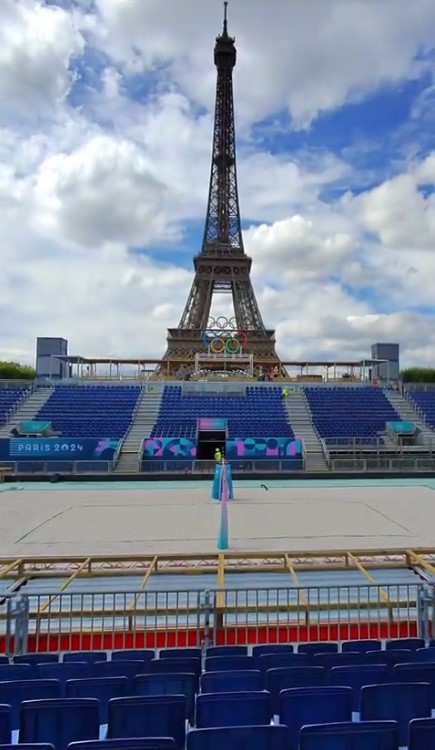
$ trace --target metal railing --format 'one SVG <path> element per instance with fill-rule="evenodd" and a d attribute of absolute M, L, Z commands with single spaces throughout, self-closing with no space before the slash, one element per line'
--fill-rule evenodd
<path fill-rule="evenodd" d="M 107 461 L 100 460 L 80 461 L 64 461 L 60 460 L 52 461 L 35 461 L 27 460 L 25 461 L 0 461 L 0 468 L 8 468 L 12 474 L 45 474 L 49 473 L 60 474 L 91 474 L 100 473 L 104 474 L 113 471 L 113 460 Z"/>
<path fill-rule="evenodd" d="M 202 474 L 213 475 L 216 465 L 214 460 L 200 460 L 192 461 L 184 459 L 176 460 L 169 460 L 148 459 L 141 461 L 141 467 L 140 472 L 148 474 L 160 474 L 170 472 L 184 474 Z M 298 458 L 254 460 L 245 459 L 241 460 L 231 460 L 228 462 L 231 466 L 233 473 L 254 473 L 263 474 L 293 471 L 300 471 L 304 470 L 303 456 Z"/>
<path fill-rule="evenodd" d="M 159 648 L 178 645 L 206 646 L 212 644 L 323 640 L 343 641 L 353 638 L 389 638 L 413 636 L 432 637 L 435 625 L 434 587 L 424 583 L 369 583 L 363 584 L 279 588 L 261 587 L 253 588 L 205 589 L 200 587 L 184 590 L 96 592 L 77 591 L 68 593 L 57 590 L 3 596 L 0 602 L 0 641 L 4 639 L 5 652 L 12 655 L 29 651 L 63 651 L 96 648 L 107 649 L 141 647 Z"/>
<path fill-rule="evenodd" d="M 435 471 L 435 456 L 420 457 L 416 458 L 412 456 L 384 457 L 380 455 L 364 458 L 360 457 L 332 458 L 330 462 L 332 471 L 354 471 L 358 472 L 383 471 L 403 471 L 418 472 Z"/>

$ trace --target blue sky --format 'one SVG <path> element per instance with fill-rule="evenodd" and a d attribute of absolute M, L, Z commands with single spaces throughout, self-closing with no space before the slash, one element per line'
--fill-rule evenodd
<path fill-rule="evenodd" d="M 3 23 L 0 29 L 0 149 L 0 208 L 4 222 L 0 284 L 11 317 L 7 335 L 0 332 L 0 356 L 32 361 L 35 335 L 59 335 L 70 339 L 70 349 L 83 354 L 158 355 L 165 349 L 166 329 L 178 324 L 192 281 L 192 259 L 201 246 L 208 189 L 215 83 L 212 48 L 222 22 L 222 2 L 190 0 L 61 0 L 2 0 Z M 259 0 L 232 0 L 229 15 L 230 33 L 235 34 L 239 60 L 234 75 L 240 198 L 246 251 L 253 257 L 253 282 L 266 325 L 276 327 L 279 352 L 285 357 L 314 359 L 337 351 L 337 358 L 366 356 L 373 340 L 400 341 L 404 363 L 432 364 L 435 360 L 435 335 L 432 279 L 435 272 L 435 94 L 435 5 L 427 0 L 418 0 L 419 13 L 409 0 L 391 0 L 271 0 L 268 8 Z M 227 312 L 227 298 L 215 300 L 217 312 Z"/>

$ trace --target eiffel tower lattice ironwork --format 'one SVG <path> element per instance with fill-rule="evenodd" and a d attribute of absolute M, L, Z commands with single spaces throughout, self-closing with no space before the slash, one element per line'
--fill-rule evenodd
<path fill-rule="evenodd" d="M 227 2 L 225 8 L 223 32 L 217 37 L 214 52 L 214 60 L 217 70 L 217 79 L 212 159 L 209 192 L 204 234 L 201 251 L 194 259 L 195 277 L 178 328 L 168 330 L 167 349 L 163 359 L 168 363 L 167 372 L 174 374 L 183 366 L 193 365 L 195 355 L 207 352 L 206 333 L 214 326 L 210 321 L 210 313 L 214 294 L 227 293 L 232 295 L 234 315 L 227 335 L 239 335 L 243 343 L 243 353 L 247 356 L 252 355 L 255 366 L 264 367 L 279 366 L 280 362 L 275 350 L 275 332 L 265 328 L 252 285 L 250 275 L 252 260 L 245 254 L 242 236 L 237 179 L 233 90 L 233 70 L 236 64 L 235 40 L 228 35 L 227 12 Z M 216 360 L 209 369 L 216 369 L 220 365 Z"/>

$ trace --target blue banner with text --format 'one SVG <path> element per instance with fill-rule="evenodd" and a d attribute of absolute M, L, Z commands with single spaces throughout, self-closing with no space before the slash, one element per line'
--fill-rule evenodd
<path fill-rule="evenodd" d="M 102 460 L 108 461 L 112 459 L 119 445 L 119 439 L 101 438 L 85 438 L 41 437 L 39 438 L 18 438 L 0 439 L 0 460 L 20 461 L 25 460 L 69 460 L 73 461 Z"/>

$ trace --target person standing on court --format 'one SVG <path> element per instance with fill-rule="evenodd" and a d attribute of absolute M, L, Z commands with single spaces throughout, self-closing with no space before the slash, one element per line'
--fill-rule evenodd
<path fill-rule="evenodd" d="M 222 462 L 222 453 L 219 447 L 217 447 L 214 454 L 214 458 L 217 464 Z"/>

